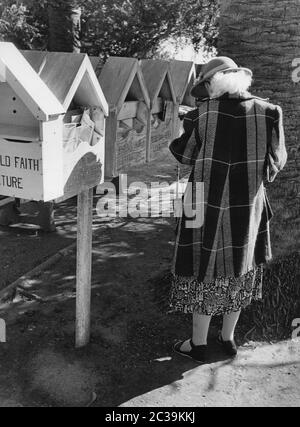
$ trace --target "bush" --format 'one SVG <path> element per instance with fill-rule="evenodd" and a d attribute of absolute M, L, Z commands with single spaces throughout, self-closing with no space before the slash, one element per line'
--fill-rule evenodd
<path fill-rule="evenodd" d="M 23 49 L 43 48 L 45 45 L 45 36 L 47 32 L 47 27 L 44 13 L 42 8 L 40 2 L 22 2 L 8 0 L 4 1 L 0 1 L 0 41 L 6 41 L 13 42 L 18 48 Z"/>
<path fill-rule="evenodd" d="M 82 51 L 91 55 L 100 56 L 104 59 L 112 55 L 145 58 L 154 57 L 162 41 L 173 37 L 177 39 L 183 37 L 190 39 L 197 50 L 205 44 L 210 47 L 215 45 L 218 33 L 217 20 L 219 11 L 218 0 L 86 0 L 75 0 L 70 3 L 82 8 L 82 29 L 81 33 Z M 59 5 L 60 0 L 20 0 L 0 0 L 0 40 L 14 42 L 17 47 L 25 49 L 46 49 L 48 45 L 48 32 L 49 28 L 48 15 L 48 6 L 52 4 Z M 62 9 L 62 13 L 67 13 L 66 9 Z"/>

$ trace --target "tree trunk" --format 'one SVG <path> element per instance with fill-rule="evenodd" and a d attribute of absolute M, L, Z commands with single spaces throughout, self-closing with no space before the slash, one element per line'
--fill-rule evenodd
<path fill-rule="evenodd" d="M 270 192 L 275 215 L 273 222 L 274 254 L 279 255 L 299 250 L 300 234 L 299 228 L 300 208 L 300 147 L 299 143 L 300 131 L 300 83 L 296 83 L 292 78 L 293 66 L 293 61 L 300 56 L 300 4 L 299 0 L 222 0 L 220 24 L 219 54 L 232 57 L 240 65 L 247 66 L 253 70 L 255 79 L 253 93 L 263 97 L 269 97 L 271 102 L 280 104 L 283 108 L 285 117 L 286 138 L 289 155 L 288 165 L 268 191 Z"/>
<path fill-rule="evenodd" d="M 81 22 L 81 9 L 78 5 L 78 2 L 74 0 L 50 0 L 48 8 L 49 26 L 49 30 L 48 51 L 66 52 L 72 52 L 79 53 L 81 46 L 80 40 Z"/>

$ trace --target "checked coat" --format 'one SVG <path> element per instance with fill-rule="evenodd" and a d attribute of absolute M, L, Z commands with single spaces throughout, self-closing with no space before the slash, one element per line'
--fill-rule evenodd
<path fill-rule="evenodd" d="M 184 213 L 179 222 L 177 234 L 173 274 L 183 278 L 193 278 L 203 283 L 212 283 L 218 278 L 240 277 L 272 259 L 269 223 L 273 215 L 265 190 L 264 181 L 273 182 L 278 172 L 285 166 L 287 159 L 283 126 L 283 117 L 281 108 L 248 93 L 236 97 L 227 94 L 217 99 L 212 99 L 202 103 L 200 107 L 186 115 L 183 125 L 184 131 L 181 137 L 173 141 L 170 147 L 171 152 L 180 163 L 193 166 L 184 200 Z M 202 209 L 203 222 L 190 225 L 191 215 L 186 215 L 188 204 L 194 209 Z M 204 183 L 203 190 L 201 186 L 196 187 L 196 183 Z"/>

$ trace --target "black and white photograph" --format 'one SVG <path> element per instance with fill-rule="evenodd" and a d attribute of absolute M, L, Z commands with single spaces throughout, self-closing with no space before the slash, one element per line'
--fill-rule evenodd
<path fill-rule="evenodd" d="M 205 408 L 300 407 L 300 0 L 0 0 L 0 408 L 101 408 L 99 421 L 109 425 L 199 424 Z"/>

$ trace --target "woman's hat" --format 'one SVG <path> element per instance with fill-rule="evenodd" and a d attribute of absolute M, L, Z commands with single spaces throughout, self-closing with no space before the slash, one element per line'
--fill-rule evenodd
<path fill-rule="evenodd" d="M 206 81 L 212 78 L 216 73 L 221 72 L 227 72 L 231 71 L 235 72 L 240 71 L 244 71 L 253 76 L 253 74 L 251 70 L 247 68 L 239 67 L 231 58 L 225 57 L 218 57 L 213 59 L 203 66 L 201 73 L 199 77 L 196 81 L 191 91 L 191 95 L 196 98 L 199 98 L 199 94 L 202 92 L 201 85 Z"/>

